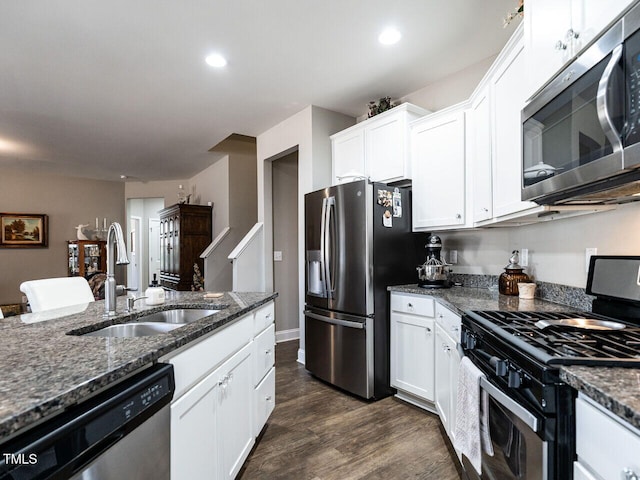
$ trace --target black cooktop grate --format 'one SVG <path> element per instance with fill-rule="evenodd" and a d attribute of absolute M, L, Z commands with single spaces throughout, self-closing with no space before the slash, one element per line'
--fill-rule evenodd
<path fill-rule="evenodd" d="M 622 322 L 593 313 L 571 311 L 563 312 L 475 311 L 471 313 L 473 317 L 477 317 L 492 331 L 499 334 L 502 338 L 515 344 L 524 342 L 534 349 L 553 358 L 546 363 L 553 364 L 562 364 L 613 365 L 640 364 L 640 326 L 627 324 L 625 328 L 620 330 L 588 330 L 565 326 L 552 326 L 541 329 L 534 324 L 541 320 L 559 320 L 579 317 L 589 319 Z"/>

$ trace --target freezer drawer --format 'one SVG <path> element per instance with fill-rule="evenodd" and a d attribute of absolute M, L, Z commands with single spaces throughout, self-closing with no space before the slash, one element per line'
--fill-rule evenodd
<path fill-rule="evenodd" d="M 352 316 L 319 310 L 305 310 L 305 368 L 317 377 L 334 385 L 364 398 L 373 398 L 373 377 L 374 373 L 373 350 L 373 334 L 372 319 Z"/>

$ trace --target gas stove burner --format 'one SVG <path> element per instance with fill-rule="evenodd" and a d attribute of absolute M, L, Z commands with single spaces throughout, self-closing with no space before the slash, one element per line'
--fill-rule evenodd
<path fill-rule="evenodd" d="M 591 330 L 620 330 L 626 328 L 626 325 L 618 322 L 592 319 L 579 317 L 577 318 L 555 320 L 541 320 L 535 323 L 535 326 L 541 329 L 541 330 L 550 327 L 573 328 Z"/>

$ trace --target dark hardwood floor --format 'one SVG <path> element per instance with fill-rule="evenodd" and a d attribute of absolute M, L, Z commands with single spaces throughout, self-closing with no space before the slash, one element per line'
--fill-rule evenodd
<path fill-rule="evenodd" d="M 237 478 L 242 480 L 263 479 L 327 480 L 364 479 L 432 479 L 445 480 L 461 478 L 454 452 L 436 416 L 392 397 L 374 402 L 364 401 L 340 391 L 312 377 L 296 360 L 298 341 L 292 341 L 276 345 L 276 408 Z"/>

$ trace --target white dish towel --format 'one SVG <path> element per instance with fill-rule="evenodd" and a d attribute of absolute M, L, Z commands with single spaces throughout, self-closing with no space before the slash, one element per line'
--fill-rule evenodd
<path fill-rule="evenodd" d="M 457 395 L 455 434 L 455 448 L 467 457 L 479 475 L 481 475 L 481 460 L 483 447 L 489 455 L 493 456 L 493 449 L 489 435 L 488 414 L 488 395 L 484 392 L 481 404 L 481 396 L 480 379 L 484 377 L 484 373 L 474 365 L 468 357 L 463 357 L 460 364 Z"/>

